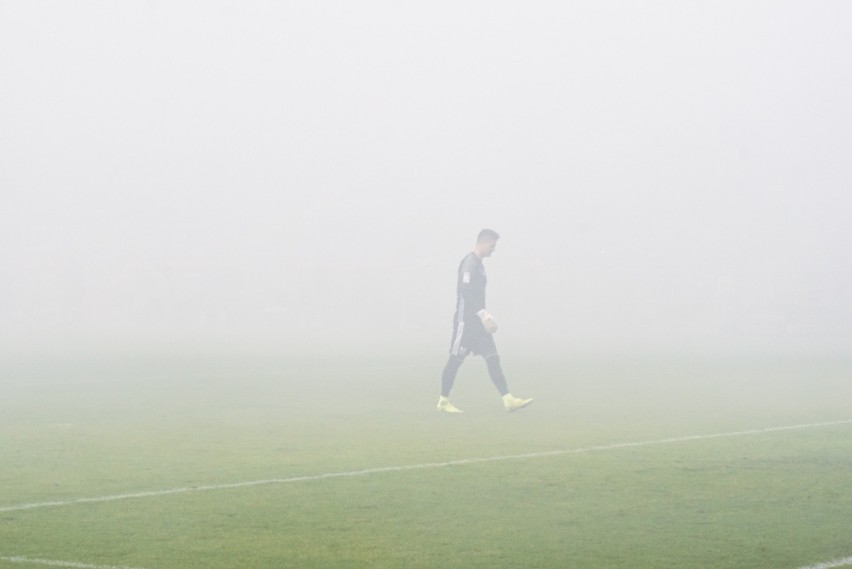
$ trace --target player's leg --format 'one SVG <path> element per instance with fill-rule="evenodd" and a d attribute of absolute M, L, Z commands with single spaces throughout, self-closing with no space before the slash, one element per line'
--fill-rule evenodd
<path fill-rule="evenodd" d="M 464 356 L 451 354 L 444 368 L 442 373 L 441 392 L 441 396 L 445 398 L 449 397 L 450 392 L 452 389 L 458 371 L 464 360 Z"/>
<path fill-rule="evenodd" d="M 437 409 L 439 412 L 452 414 L 457 413 L 462 413 L 462 411 L 453 405 L 448 398 L 456 377 L 458 370 L 462 364 L 465 356 L 452 354 L 449 357 L 442 373 L 441 386 L 441 393 L 437 405 Z"/>
<path fill-rule="evenodd" d="M 464 330 L 464 322 L 455 325 L 452 339 L 451 340 L 450 355 L 442 373 L 441 384 L 441 394 L 438 401 L 437 410 L 444 413 L 462 413 L 462 411 L 450 403 L 448 398 L 454 384 L 457 373 L 463 362 L 468 352 L 466 348 L 462 345 L 462 338 Z"/>
<path fill-rule="evenodd" d="M 500 394 L 506 411 L 510 412 L 524 408 L 532 402 L 533 398 L 525 399 L 517 398 L 511 394 L 508 387 L 506 378 L 501 366 L 500 357 L 498 353 L 492 336 L 489 334 L 481 340 L 479 353 L 481 353 L 487 365 L 489 376 Z"/>
<path fill-rule="evenodd" d="M 488 355 L 483 356 L 487 366 L 489 377 L 499 392 L 501 396 L 505 396 L 509 391 L 506 378 L 500 363 L 500 357 L 496 352 Z"/>

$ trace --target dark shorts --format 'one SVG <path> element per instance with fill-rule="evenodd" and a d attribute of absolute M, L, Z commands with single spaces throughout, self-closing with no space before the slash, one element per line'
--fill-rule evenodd
<path fill-rule="evenodd" d="M 493 335 L 487 332 L 479 320 L 474 320 L 476 321 L 455 323 L 449 352 L 453 355 L 464 357 L 471 353 L 485 357 L 491 356 L 497 354 L 497 350 Z"/>

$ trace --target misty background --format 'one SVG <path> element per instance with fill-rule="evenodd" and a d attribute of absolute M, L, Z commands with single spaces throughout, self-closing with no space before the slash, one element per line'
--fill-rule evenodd
<path fill-rule="evenodd" d="M 807 2 L 186 2 L 0 2 L 0 352 L 6 358 L 60 354 L 222 352 L 257 354 L 419 352 L 442 359 L 450 338 L 457 266 L 482 227 L 493 227 L 503 237 L 488 261 L 488 306 L 500 325 L 498 344 L 505 353 L 613 354 L 852 353 L 852 271 L 850 261 L 852 195 L 852 3 L 837 1 Z"/>

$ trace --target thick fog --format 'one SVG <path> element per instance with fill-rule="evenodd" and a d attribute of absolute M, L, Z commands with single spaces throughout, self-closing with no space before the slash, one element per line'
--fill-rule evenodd
<path fill-rule="evenodd" d="M 791 2 L 152 2 L 0 2 L 0 350 L 4 356 L 111 352 L 358 353 L 413 350 L 441 357 L 450 340 L 457 265 L 484 226 L 502 234 L 495 255 L 487 260 L 489 309 L 500 324 L 499 343 L 503 352 L 613 353 L 846 353 L 852 352 L 852 159 L 852 4 L 843 1 Z"/>

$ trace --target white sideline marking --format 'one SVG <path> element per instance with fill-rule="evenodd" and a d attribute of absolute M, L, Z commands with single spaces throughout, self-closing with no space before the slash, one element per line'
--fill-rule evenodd
<path fill-rule="evenodd" d="M 338 472 L 250 481 L 194 486 L 93 497 L 20 504 L 0 507 L 0 513 L 11 512 L 89 503 L 96 503 L 206 491 L 232 489 L 264 485 L 312 481 L 336 478 L 356 477 L 383 473 L 430 469 L 490 462 L 536 458 L 552 456 L 641 447 L 720 438 L 725 438 L 848 424 L 852 423 L 852 419 L 835 421 L 772 427 L 738 431 L 676 437 L 645 441 L 617 443 L 576 448 L 498 456 L 461 459 L 442 462 L 370 468 L 361 470 Z"/>
<path fill-rule="evenodd" d="M 843 559 L 839 559 L 799 568 L 800 569 L 831 569 L 841 567 L 852 566 L 852 557 L 848 557 Z"/>
<path fill-rule="evenodd" d="M 21 556 L 0 556 L 0 561 L 5 561 L 13 563 L 18 563 L 57 567 L 77 569 L 141 569 L 124 566 L 100 565 L 96 565 L 77 562 L 52 560 L 29 558 Z"/>
<path fill-rule="evenodd" d="M 178 378 L 195 380 L 204 379 L 220 379 L 252 377 L 256 378 L 269 377 L 278 378 L 315 372 L 324 373 L 360 371 L 382 371 L 397 370 L 401 369 L 401 364 L 396 366 L 384 365 L 360 366 L 299 367 L 282 370 L 260 370 L 249 372 L 228 371 L 220 372 L 199 372 L 178 374 L 174 373 L 144 375 L 129 379 L 133 382 L 159 381 Z M 63 380 L 60 384 L 66 386 L 104 384 L 113 382 L 114 378 L 110 374 L 87 378 L 79 378 L 72 380 Z M 35 379 L 30 376 L 24 376 L 19 379 L 13 379 L 3 382 L 4 385 L 25 386 L 33 386 L 56 385 L 57 381 L 49 379 Z"/>

